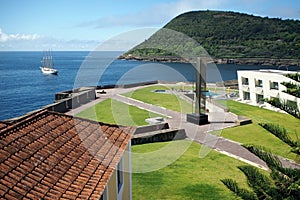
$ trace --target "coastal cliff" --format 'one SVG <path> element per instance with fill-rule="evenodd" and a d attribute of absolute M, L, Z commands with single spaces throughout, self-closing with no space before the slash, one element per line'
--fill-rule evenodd
<path fill-rule="evenodd" d="M 148 39 L 122 55 L 119 59 L 129 59 L 164 62 L 190 62 L 191 58 L 204 55 L 210 57 L 216 64 L 234 64 L 257 65 L 296 66 L 300 66 L 300 20 L 284 20 L 277 18 L 262 17 L 233 12 L 213 11 L 194 11 L 179 15 L 172 20 Z"/>
<path fill-rule="evenodd" d="M 300 66 L 300 60 L 298 59 L 281 59 L 261 58 L 226 58 L 220 59 L 216 58 L 218 59 L 213 59 L 214 64 L 227 64 L 248 65 L 253 65 L 272 66 Z M 193 60 L 191 59 L 185 59 L 180 57 L 172 56 L 147 56 L 147 57 L 128 55 L 123 55 L 119 56 L 119 59 L 130 60 L 148 61 L 153 62 L 172 62 L 187 63 L 191 62 L 192 64 Z"/>

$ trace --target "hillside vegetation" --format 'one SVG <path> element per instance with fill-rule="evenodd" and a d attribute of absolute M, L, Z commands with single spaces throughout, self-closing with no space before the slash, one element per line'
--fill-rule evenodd
<path fill-rule="evenodd" d="M 203 53 L 202 46 L 213 59 L 224 59 L 255 58 L 258 60 L 265 58 L 270 59 L 293 59 L 297 61 L 292 65 L 299 65 L 300 53 L 300 20 L 284 20 L 276 18 L 261 17 L 233 12 L 213 11 L 194 11 L 179 15 L 168 23 L 160 30 L 153 35 L 147 40 L 124 54 L 123 58 L 144 59 L 156 57 L 168 57 L 171 59 L 185 55 L 189 51 L 189 58 Z M 180 33 L 179 36 L 175 31 Z M 166 29 L 174 31 L 166 31 Z"/>

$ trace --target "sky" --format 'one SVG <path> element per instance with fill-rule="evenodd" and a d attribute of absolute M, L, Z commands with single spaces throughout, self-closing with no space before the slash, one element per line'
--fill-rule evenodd
<path fill-rule="evenodd" d="M 4 51 L 11 50 L 15 51 L 22 50 L 33 50 L 40 51 L 51 48 L 53 50 L 91 50 L 108 41 L 117 41 L 125 35 L 127 39 L 131 32 L 131 37 L 135 39 L 143 40 L 150 36 L 154 31 L 162 27 L 173 18 L 185 12 L 197 10 L 212 10 L 233 11 L 261 16 L 265 16 L 286 19 L 295 19 L 300 20 L 300 5 L 299 0 L 0 0 L 0 51 Z M 120 46 L 110 48 L 109 50 L 125 50 L 127 46 L 118 45 Z"/>

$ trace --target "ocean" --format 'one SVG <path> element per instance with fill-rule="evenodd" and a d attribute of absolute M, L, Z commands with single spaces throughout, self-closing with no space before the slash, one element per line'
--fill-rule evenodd
<path fill-rule="evenodd" d="M 164 63 L 137 61 L 120 60 L 116 59 L 123 52 L 103 52 L 71 51 L 58 51 L 52 52 L 55 68 L 59 71 L 58 75 L 46 75 L 42 74 L 39 68 L 41 59 L 44 54 L 41 52 L 18 52 L 0 52 L 0 120 L 8 119 L 19 116 L 31 111 L 42 107 L 53 102 L 55 93 L 66 90 L 68 90 L 82 86 L 87 86 L 121 84 L 158 80 L 175 81 L 195 81 L 195 70 L 191 64 L 183 63 Z M 276 69 L 279 67 L 261 66 L 225 65 L 209 65 L 207 72 L 207 78 L 208 82 L 237 79 L 236 70 L 269 68 Z M 289 67 L 290 70 L 297 70 L 297 68 Z"/>

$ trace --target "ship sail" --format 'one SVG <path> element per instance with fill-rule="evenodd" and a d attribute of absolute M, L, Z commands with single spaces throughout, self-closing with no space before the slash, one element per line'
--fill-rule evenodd
<path fill-rule="evenodd" d="M 54 66 L 53 63 L 52 53 L 49 49 L 49 51 L 45 51 L 44 54 L 44 55 L 41 61 L 42 65 L 40 68 L 43 74 L 52 74 L 56 75 L 58 74 L 58 70 L 53 67 Z"/>

